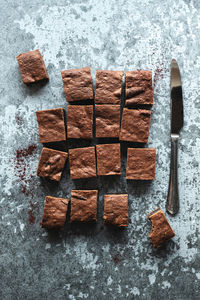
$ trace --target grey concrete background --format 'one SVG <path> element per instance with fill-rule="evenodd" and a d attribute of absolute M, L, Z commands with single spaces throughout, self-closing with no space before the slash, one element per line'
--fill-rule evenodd
<path fill-rule="evenodd" d="M 0 86 L 0 124 L 1 136 L 0 175 L 1 179 L 0 216 L 1 243 L 0 252 L 0 299 L 78 299 L 161 299 L 194 300 L 200 298 L 200 244 L 199 229 L 200 211 L 199 207 L 200 117 L 199 76 L 200 54 L 200 2 L 196 0 L 161 1 L 143 0 L 66 1 L 62 0 L 26 1 L 0 0 L 0 55 L 1 59 Z M 91 66 L 95 83 L 95 70 L 100 69 L 122 70 L 151 69 L 154 74 L 154 94 L 155 104 L 152 110 L 150 137 L 148 147 L 157 147 L 156 179 L 153 183 L 137 182 L 125 182 L 126 144 L 122 148 L 122 177 L 117 178 L 70 182 L 68 166 L 59 185 L 50 185 L 36 177 L 36 168 L 42 146 L 39 142 L 35 114 L 36 110 L 60 107 L 67 109 L 60 73 L 62 69 Z M 179 214 L 175 217 L 168 217 L 177 236 L 162 250 L 153 250 L 147 236 L 151 226 L 146 220 L 146 214 L 159 205 L 165 210 L 169 173 L 170 141 L 169 135 L 170 123 L 169 70 L 170 62 L 173 57 L 177 59 L 181 70 L 183 87 L 185 122 L 180 141 L 179 166 L 179 179 L 181 206 Z M 71 188 L 99 188 L 98 224 L 93 227 L 67 225 L 63 234 L 49 234 L 39 227 L 45 195 L 70 197 Z M 50 77 L 49 84 L 26 87 L 21 80 L 16 60 L 17 54 L 37 48 L 42 52 Z M 103 206 L 103 195 L 107 193 L 125 193 L 129 193 L 130 223 L 127 230 L 110 230 L 102 226 Z M 87 142 L 81 142 L 77 145 L 87 146 Z"/>

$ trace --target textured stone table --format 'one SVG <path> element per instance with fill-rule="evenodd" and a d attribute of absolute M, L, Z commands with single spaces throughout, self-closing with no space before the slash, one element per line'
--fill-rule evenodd
<path fill-rule="evenodd" d="M 200 298 L 200 238 L 199 234 L 200 212 L 199 186 L 200 136 L 200 99 L 199 95 L 200 35 L 200 2 L 196 0 L 161 1 L 155 0 L 102 1 L 36 0 L 32 2 L 22 0 L 16 1 L 2 0 L 0 4 L 1 39 L 0 46 L 1 65 L 0 80 L 0 122 L 1 137 L 0 176 L 1 180 L 0 215 L 1 240 L 0 257 L 0 299 L 103 299 L 161 299 L 194 300 Z M 156 179 L 153 183 L 135 182 L 125 182 L 125 161 L 127 145 L 123 144 L 123 169 L 121 178 L 110 178 L 70 182 L 68 166 L 59 185 L 46 184 L 36 176 L 36 168 L 42 146 L 39 142 L 35 114 L 36 110 L 60 107 L 67 109 L 60 73 L 61 69 L 85 67 L 91 66 L 94 80 L 96 69 L 130 70 L 139 69 L 152 69 L 154 73 L 154 94 L 155 104 L 152 110 L 152 116 L 149 147 L 157 147 Z M 183 87 L 185 122 L 180 141 L 179 170 L 179 179 L 181 206 L 179 214 L 175 217 L 167 216 L 176 233 L 175 238 L 162 250 L 153 250 L 147 237 L 151 226 L 146 219 L 146 214 L 159 205 L 165 210 L 169 173 L 170 141 L 169 135 L 170 127 L 169 68 L 172 57 L 177 59 L 181 70 Z M 95 227 L 67 225 L 63 234 L 49 234 L 40 227 L 44 196 L 49 195 L 70 197 L 71 188 L 99 188 L 98 223 Z M 50 78 L 49 84 L 27 87 L 22 83 L 16 61 L 16 54 L 38 48 L 42 51 Z M 102 226 L 103 206 L 103 196 L 107 193 L 125 193 L 129 193 L 130 223 L 127 230 L 110 230 Z M 90 142 L 78 142 L 83 146 L 90 145 Z"/>

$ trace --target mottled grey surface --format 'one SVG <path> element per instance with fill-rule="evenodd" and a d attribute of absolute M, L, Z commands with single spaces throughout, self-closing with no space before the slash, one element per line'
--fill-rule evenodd
<path fill-rule="evenodd" d="M 141 0 L 68 1 L 60 0 L 28 1 L 0 0 L 0 53 L 1 61 L 0 84 L 1 163 L 0 174 L 1 179 L 0 218 L 1 237 L 0 260 L 0 299 L 139 299 L 161 299 L 194 300 L 200 298 L 200 238 L 199 234 L 200 208 L 199 200 L 200 122 L 199 70 L 200 60 L 200 2 L 196 0 L 179 0 L 175 1 Z M 149 147 L 157 147 L 156 180 L 151 183 L 125 182 L 125 167 L 126 145 L 123 145 L 123 170 L 121 178 L 102 179 L 74 182 L 70 182 L 68 166 L 59 185 L 51 185 L 40 180 L 36 175 L 36 168 L 42 146 L 39 142 L 35 114 L 36 110 L 58 107 L 67 108 L 60 74 L 60 70 L 67 68 L 78 68 L 91 65 L 94 79 L 96 69 L 126 70 L 145 69 L 152 69 L 154 73 L 154 94 L 155 104 L 152 110 L 152 116 Z M 180 213 L 175 217 L 168 217 L 176 233 L 175 239 L 162 250 L 153 250 L 147 237 L 150 227 L 145 217 L 147 213 L 159 205 L 165 210 L 169 173 L 170 140 L 169 135 L 170 124 L 169 91 L 169 67 L 172 56 L 177 59 L 181 69 L 184 100 L 185 125 L 181 134 L 179 162 L 179 179 L 181 204 Z M 49 234 L 39 227 L 45 194 L 70 197 L 71 188 L 99 188 L 99 222 L 94 227 L 67 225 L 64 234 Z M 37 85 L 28 88 L 22 83 L 15 57 L 22 52 L 39 48 L 43 55 L 51 79 L 45 86 Z M 129 194 L 130 222 L 127 230 L 112 230 L 102 227 L 103 203 L 103 194 L 113 192 Z M 89 145 L 80 141 L 79 145 Z"/>

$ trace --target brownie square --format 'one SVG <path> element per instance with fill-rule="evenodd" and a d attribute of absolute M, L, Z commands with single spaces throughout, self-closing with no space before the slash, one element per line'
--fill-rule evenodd
<path fill-rule="evenodd" d="M 41 177 L 47 178 L 51 180 L 58 181 L 60 181 L 63 169 L 64 169 L 65 164 L 68 154 L 65 152 L 60 151 L 47 148 L 44 147 L 41 154 L 37 170 L 37 175 Z"/>
<path fill-rule="evenodd" d="M 92 139 L 93 137 L 93 106 L 91 105 L 68 105 L 67 129 L 67 138 L 84 139 Z"/>
<path fill-rule="evenodd" d="M 87 100 L 93 99 L 93 86 L 92 82 L 91 69 L 88 67 L 84 68 L 78 69 L 65 70 L 61 71 L 61 74 L 63 82 L 65 95 L 68 102 Z"/>
<path fill-rule="evenodd" d="M 124 227 L 128 226 L 128 195 L 126 194 L 113 194 L 111 195 L 105 195 L 104 198 L 104 223 L 106 224 L 115 225 L 120 227 Z"/>
<path fill-rule="evenodd" d="M 142 143 L 147 143 L 148 141 L 149 132 L 151 115 L 151 111 L 147 110 L 137 110 L 124 108 L 123 110 L 121 126 L 120 135 L 120 140 L 122 141 L 126 141 Z"/>
<path fill-rule="evenodd" d="M 121 160 L 120 145 L 119 143 L 117 144 L 106 144 L 96 145 L 97 161 L 97 174 L 100 175 L 120 175 L 121 173 Z"/>
<path fill-rule="evenodd" d="M 150 148 L 128 148 L 127 155 L 126 179 L 141 180 L 154 180 L 155 178 L 155 173 L 156 153 L 156 149 Z"/>
<path fill-rule="evenodd" d="M 66 140 L 65 126 L 64 119 L 64 113 L 62 108 L 54 108 L 56 109 L 51 109 L 39 111 L 36 111 L 36 115 L 39 129 L 39 134 L 41 144 L 42 143 L 57 142 Z"/>
<path fill-rule="evenodd" d="M 96 137 L 99 138 L 109 138 L 107 137 L 114 138 L 119 138 L 120 124 L 120 105 L 95 105 L 96 126 Z"/>
<path fill-rule="evenodd" d="M 45 201 L 42 219 L 41 224 L 40 222 L 41 227 L 49 229 L 63 229 L 66 219 L 66 212 L 67 214 L 69 200 L 68 199 L 52 197 L 50 196 L 46 196 Z"/>
<path fill-rule="evenodd" d="M 98 191 L 96 190 L 72 190 L 71 195 L 71 208 L 70 221 L 73 222 L 75 221 L 80 222 L 88 222 L 97 221 L 97 201 Z"/>
<path fill-rule="evenodd" d="M 18 63 L 22 79 L 25 84 L 29 84 L 32 83 L 49 78 L 43 59 L 39 50 L 33 50 L 35 51 L 31 51 L 21 54 L 18 55 L 17 58 Z"/>
<path fill-rule="evenodd" d="M 72 179 L 76 179 L 85 178 L 96 177 L 96 162 L 95 151 L 95 147 L 91 146 L 93 147 L 78 148 L 69 150 L 70 173 L 71 180 Z"/>
<path fill-rule="evenodd" d="M 158 208 L 152 212 L 148 214 L 147 218 L 152 222 L 152 228 L 150 233 L 149 236 L 154 247 L 157 248 L 161 247 L 164 243 L 168 241 L 175 236 L 175 234 L 168 221 L 163 212 L 160 208 Z"/>
<path fill-rule="evenodd" d="M 96 73 L 96 82 L 95 99 L 95 103 L 100 104 L 120 104 L 121 100 L 122 79 L 123 75 L 123 71 L 116 71 L 98 70 Z"/>
<path fill-rule="evenodd" d="M 153 105 L 153 98 L 152 77 L 152 71 L 148 71 L 138 70 L 139 71 L 134 71 L 126 72 L 125 78 L 126 84 L 126 106 L 137 105 Z"/>

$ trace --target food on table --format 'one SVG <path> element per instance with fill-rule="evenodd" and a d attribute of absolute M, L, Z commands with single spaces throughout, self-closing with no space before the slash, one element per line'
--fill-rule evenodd
<path fill-rule="evenodd" d="M 97 174 L 100 175 L 120 175 L 121 173 L 121 161 L 120 144 L 118 143 L 116 144 L 102 144 L 96 145 L 97 161 Z"/>
<path fill-rule="evenodd" d="M 91 73 L 91 69 L 88 67 L 84 68 L 67 70 L 65 70 L 61 71 L 61 74 L 63 82 L 65 95 L 68 102 L 80 101 L 89 100 L 93 99 L 93 86 Z"/>
<path fill-rule="evenodd" d="M 128 226 L 128 195 L 126 194 L 111 194 L 109 195 L 105 195 L 104 198 L 104 223 L 106 224 L 115 225 L 120 227 L 124 227 Z"/>
<path fill-rule="evenodd" d="M 36 115 L 39 129 L 40 142 L 43 143 L 55 142 L 64 141 L 66 140 L 65 126 L 64 119 L 64 113 L 62 108 L 54 108 L 56 109 L 51 109 L 39 111 L 36 111 Z"/>
<path fill-rule="evenodd" d="M 18 63 L 22 79 L 25 84 L 28 84 L 40 81 L 40 80 L 49 79 L 49 78 L 43 59 L 39 50 L 37 48 L 37 50 L 26 52 L 18 55 L 17 58 Z"/>

